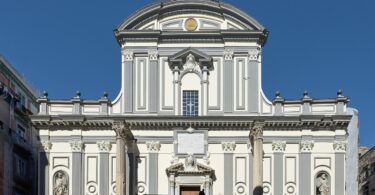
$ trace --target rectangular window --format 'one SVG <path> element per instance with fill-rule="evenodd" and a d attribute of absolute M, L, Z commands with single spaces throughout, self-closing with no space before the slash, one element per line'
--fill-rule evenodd
<path fill-rule="evenodd" d="M 16 133 L 16 137 L 19 142 L 21 143 L 21 142 L 25 143 L 26 141 L 26 137 L 25 135 L 26 131 L 22 126 L 18 125 L 17 126 Z"/>
<path fill-rule="evenodd" d="M 183 93 L 183 116 L 198 116 L 199 108 L 199 97 L 198 91 L 194 90 L 184 90 Z"/>
<path fill-rule="evenodd" d="M 17 155 L 15 156 L 16 164 L 16 172 L 17 176 L 21 177 L 22 178 L 26 178 L 27 176 L 27 161 L 23 158 Z"/>

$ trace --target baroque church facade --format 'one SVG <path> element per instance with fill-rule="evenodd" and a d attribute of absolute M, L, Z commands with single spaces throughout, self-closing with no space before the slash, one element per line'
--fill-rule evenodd
<path fill-rule="evenodd" d="M 71 100 L 51 100 L 46 92 L 38 101 L 40 108 L 39 114 L 32 117 L 33 125 L 38 128 L 42 145 L 39 155 L 38 189 L 40 195 L 135 195 L 185 195 L 196 194 L 203 188 L 206 195 L 285 195 L 342 195 L 347 194 L 347 158 L 351 155 L 347 151 L 349 125 L 355 114 L 352 109 L 347 107 L 348 99 L 339 91 L 336 97 L 329 99 L 312 99 L 306 91 L 301 99 L 285 100 L 278 91 L 272 101 L 266 98 L 261 88 L 262 60 L 262 48 L 267 41 L 268 31 L 257 21 L 242 11 L 226 3 L 206 0 L 161 1 L 148 5 L 127 18 L 115 31 L 115 36 L 121 48 L 122 58 L 122 87 L 118 96 L 114 101 L 110 101 L 106 93 L 98 100 L 83 100 L 79 91 Z"/>

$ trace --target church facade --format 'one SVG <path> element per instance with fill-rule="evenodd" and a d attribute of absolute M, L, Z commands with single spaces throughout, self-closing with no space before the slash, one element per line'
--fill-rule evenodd
<path fill-rule="evenodd" d="M 38 101 L 40 108 L 39 114 L 32 117 L 33 125 L 38 127 L 42 146 L 39 156 L 38 186 L 40 195 L 108 195 L 181 195 L 196 194 L 203 188 L 206 195 L 285 195 L 342 195 L 347 194 L 347 159 L 350 155 L 347 151 L 349 124 L 355 114 L 352 109 L 347 107 L 348 99 L 339 91 L 336 97 L 329 99 L 312 99 L 306 91 L 301 99 L 285 100 L 278 91 L 272 101 L 266 98 L 261 88 L 262 60 L 262 48 L 267 41 L 268 31 L 257 21 L 242 11 L 226 3 L 204 0 L 187 0 L 183 1 L 164 1 L 148 5 L 126 19 L 115 31 L 115 36 L 121 48 L 122 60 L 122 87 L 118 96 L 114 101 L 110 101 L 106 93 L 98 100 L 83 100 L 79 91 L 71 100 L 51 100 L 46 92 Z"/>

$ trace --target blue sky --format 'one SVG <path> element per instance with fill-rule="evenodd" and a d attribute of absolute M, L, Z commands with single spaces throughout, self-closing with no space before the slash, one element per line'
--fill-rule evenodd
<path fill-rule="evenodd" d="M 375 96 L 374 78 L 375 34 L 375 1 L 371 0 L 311 0 L 227 0 L 227 2 L 243 9 L 270 30 L 270 35 L 267 43 L 263 50 L 263 88 L 269 99 L 273 99 L 275 90 L 280 90 L 286 99 L 299 99 L 306 88 L 314 98 L 334 98 L 338 89 L 343 89 L 345 94 L 351 98 L 350 106 L 360 110 L 361 144 L 371 147 L 375 142 L 375 128 L 371 123 L 375 118 L 371 110 L 375 110 L 373 100 Z M 84 99 L 98 99 L 107 90 L 113 100 L 120 89 L 120 48 L 114 38 L 112 30 L 134 11 L 153 1 L 149 0 L 113 0 L 109 1 L 95 0 L 5 0 L 0 3 L 0 52 L 39 90 L 48 90 L 51 98 L 66 99 L 73 97 L 77 89 L 81 90 Z"/>

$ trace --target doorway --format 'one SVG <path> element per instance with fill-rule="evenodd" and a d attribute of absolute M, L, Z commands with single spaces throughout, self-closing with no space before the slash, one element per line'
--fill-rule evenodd
<path fill-rule="evenodd" d="M 200 186 L 181 186 L 180 189 L 180 195 L 199 195 L 200 190 Z"/>

